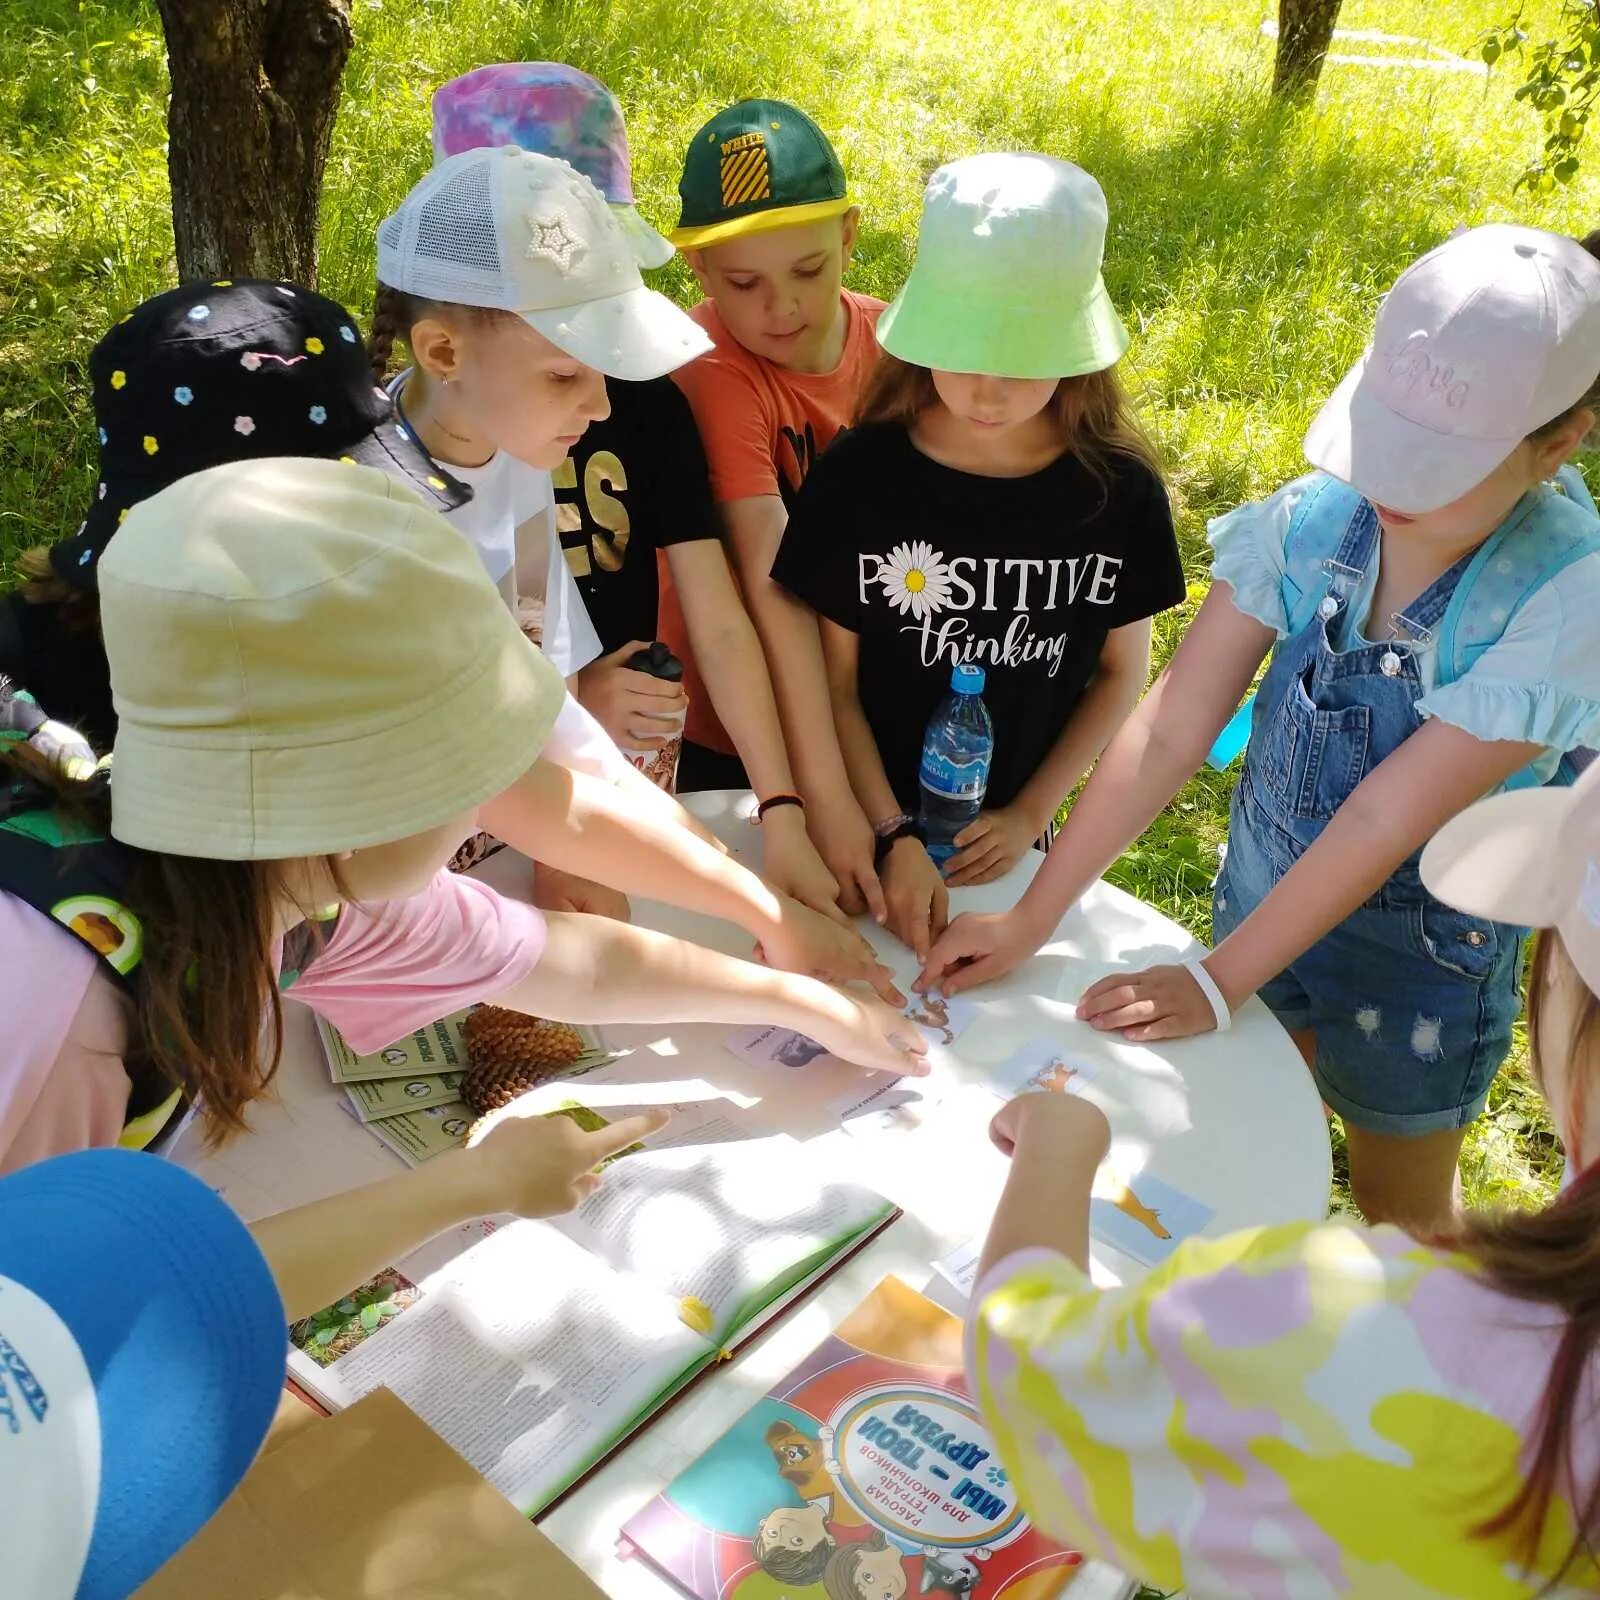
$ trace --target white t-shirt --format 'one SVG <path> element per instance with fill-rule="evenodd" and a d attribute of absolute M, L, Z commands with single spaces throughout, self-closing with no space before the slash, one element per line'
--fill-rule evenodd
<path fill-rule="evenodd" d="M 563 555 L 554 525 L 554 499 L 550 474 L 499 450 L 486 463 L 472 468 L 445 463 L 446 470 L 473 490 L 473 499 L 445 516 L 471 541 L 492 581 L 506 591 L 512 586 L 520 598 L 540 601 L 543 608 L 542 650 L 564 677 L 570 677 L 602 653 L 600 641 Z M 393 378 L 388 389 L 398 406 L 409 370 Z"/>

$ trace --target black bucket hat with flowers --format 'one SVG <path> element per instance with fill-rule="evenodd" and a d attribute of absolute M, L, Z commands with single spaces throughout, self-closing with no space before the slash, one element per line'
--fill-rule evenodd
<path fill-rule="evenodd" d="M 100 450 L 100 472 L 86 517 L 77 532 L 50 549 L 51 566 L 65 582 L 96 593 L 98 559 L 130 507 L 189 474 L 239 459 L 288 456 L 332 457 L 379 467 L 402 479 L 438 510 L 449 510 L 469 500 L 471 491 L 432 461 L 373 382 L 366 351 L 351 314 L 334 301 L 298 285 L 264 280 L 223 281 L 174 289 L 146 301 L 113 327 L 94 349 L 89 363 Z"/>

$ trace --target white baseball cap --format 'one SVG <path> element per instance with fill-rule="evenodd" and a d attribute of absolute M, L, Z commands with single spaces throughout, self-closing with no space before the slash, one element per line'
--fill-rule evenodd
<path fill-rule="evenodd" d="M 565 353 L 611 377 L 633 381 L 660 377 L 712 348 L 706 333 L 666 297 L 645 287 L 629 241 L 595 185 L 564 161 L 509 146 L 468 150 L 443 160 L 415 186 L 401 206 L 378 230 L 378 278 L 393 289 L 438 301 L 512 311 Z"/>
<path fill-rule="evenodd" d="M 1530 434 L 1579 402 L 1600 375 L 1600 263 L 1570 238 L 1522 226 L 1495 224 L 1464 231 L 1428 253 L 1403 272 L 1379 309 L 1373 341 L 1313 421 L 1303 447 L 1312 464 L 1355 487 L 1366 499 L 1403 513 L 1420 514 L 1453 502 L 1487 477 Z"/>

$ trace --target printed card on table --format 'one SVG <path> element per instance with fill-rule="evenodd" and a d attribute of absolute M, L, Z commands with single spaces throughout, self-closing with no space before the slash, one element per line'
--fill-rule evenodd
<path fill-rule="evenodd" d="M 1147 1173 L 1142 1173 L 1125 1183 L 1115 1178 L 1099 1183 L 1091 1202 L 1090 1233 L 1144 1265 L 1156 1265 L 1166 1261 L 1182 1242 L 1202 1230 L 1215 1214 L 1212 1209 L 1190 1195 Z"/>
<path fill-rule="evenodd" d="M 1062 1049 L 1050 1038 L 1038 1037 L 1025 1044 L 1004 1063 L 992 1070 L 993 1086 L 1006 1097 L 1040 1091 L 1076 1094 L 1099 1075 L 1096 1064 Z"/>
<path fill-rule="evenodd" d="M 948 1047 L 954 1044 L 982 1008 L 979 1001 L 963 996 L 947 997 L 935 989 L 923 994 L 910 993 L 903 1015 L 921 1029 L 930 1044 Z"/>
<path fill-rule="evenodd" d="M 818 1062 L 832 1062 L 838 1059 L 830 1054 L 823 1045 L 796 1031 L 774 1026 L 758 1026 L 735 1031 L 724 1038 L 724 1045 L 734 1056 L 756 1065 L 781 1067 L 792 1070 L 803 1068 Z"/>

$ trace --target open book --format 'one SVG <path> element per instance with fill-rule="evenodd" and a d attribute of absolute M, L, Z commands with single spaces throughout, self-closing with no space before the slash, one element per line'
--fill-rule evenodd
<path fill-rule="evenodd" d="M 651 1144 L 615 1158 L 596 1193 L 565 1218 L 474 1225 L 443 1237 L 292 1330 L 291 1374 L 311 1394 L 335 1410 L 379 1386 L 388 1386 L 525 1513 L 543 1511 L 702 1371 L 754 1334 L 898 1214 L 884 1198 L 848 1183 L 784 1186 L 782 1173 L 807 1169 L 798 1145 L 787 1137 L 747 1138 L 735 1118 L 703 1106 L 685 1108 Z M 552 1111 L 598 1122 L 600 1114 L 575 1099 L 585 1084 L 547 1085 Z"/>

